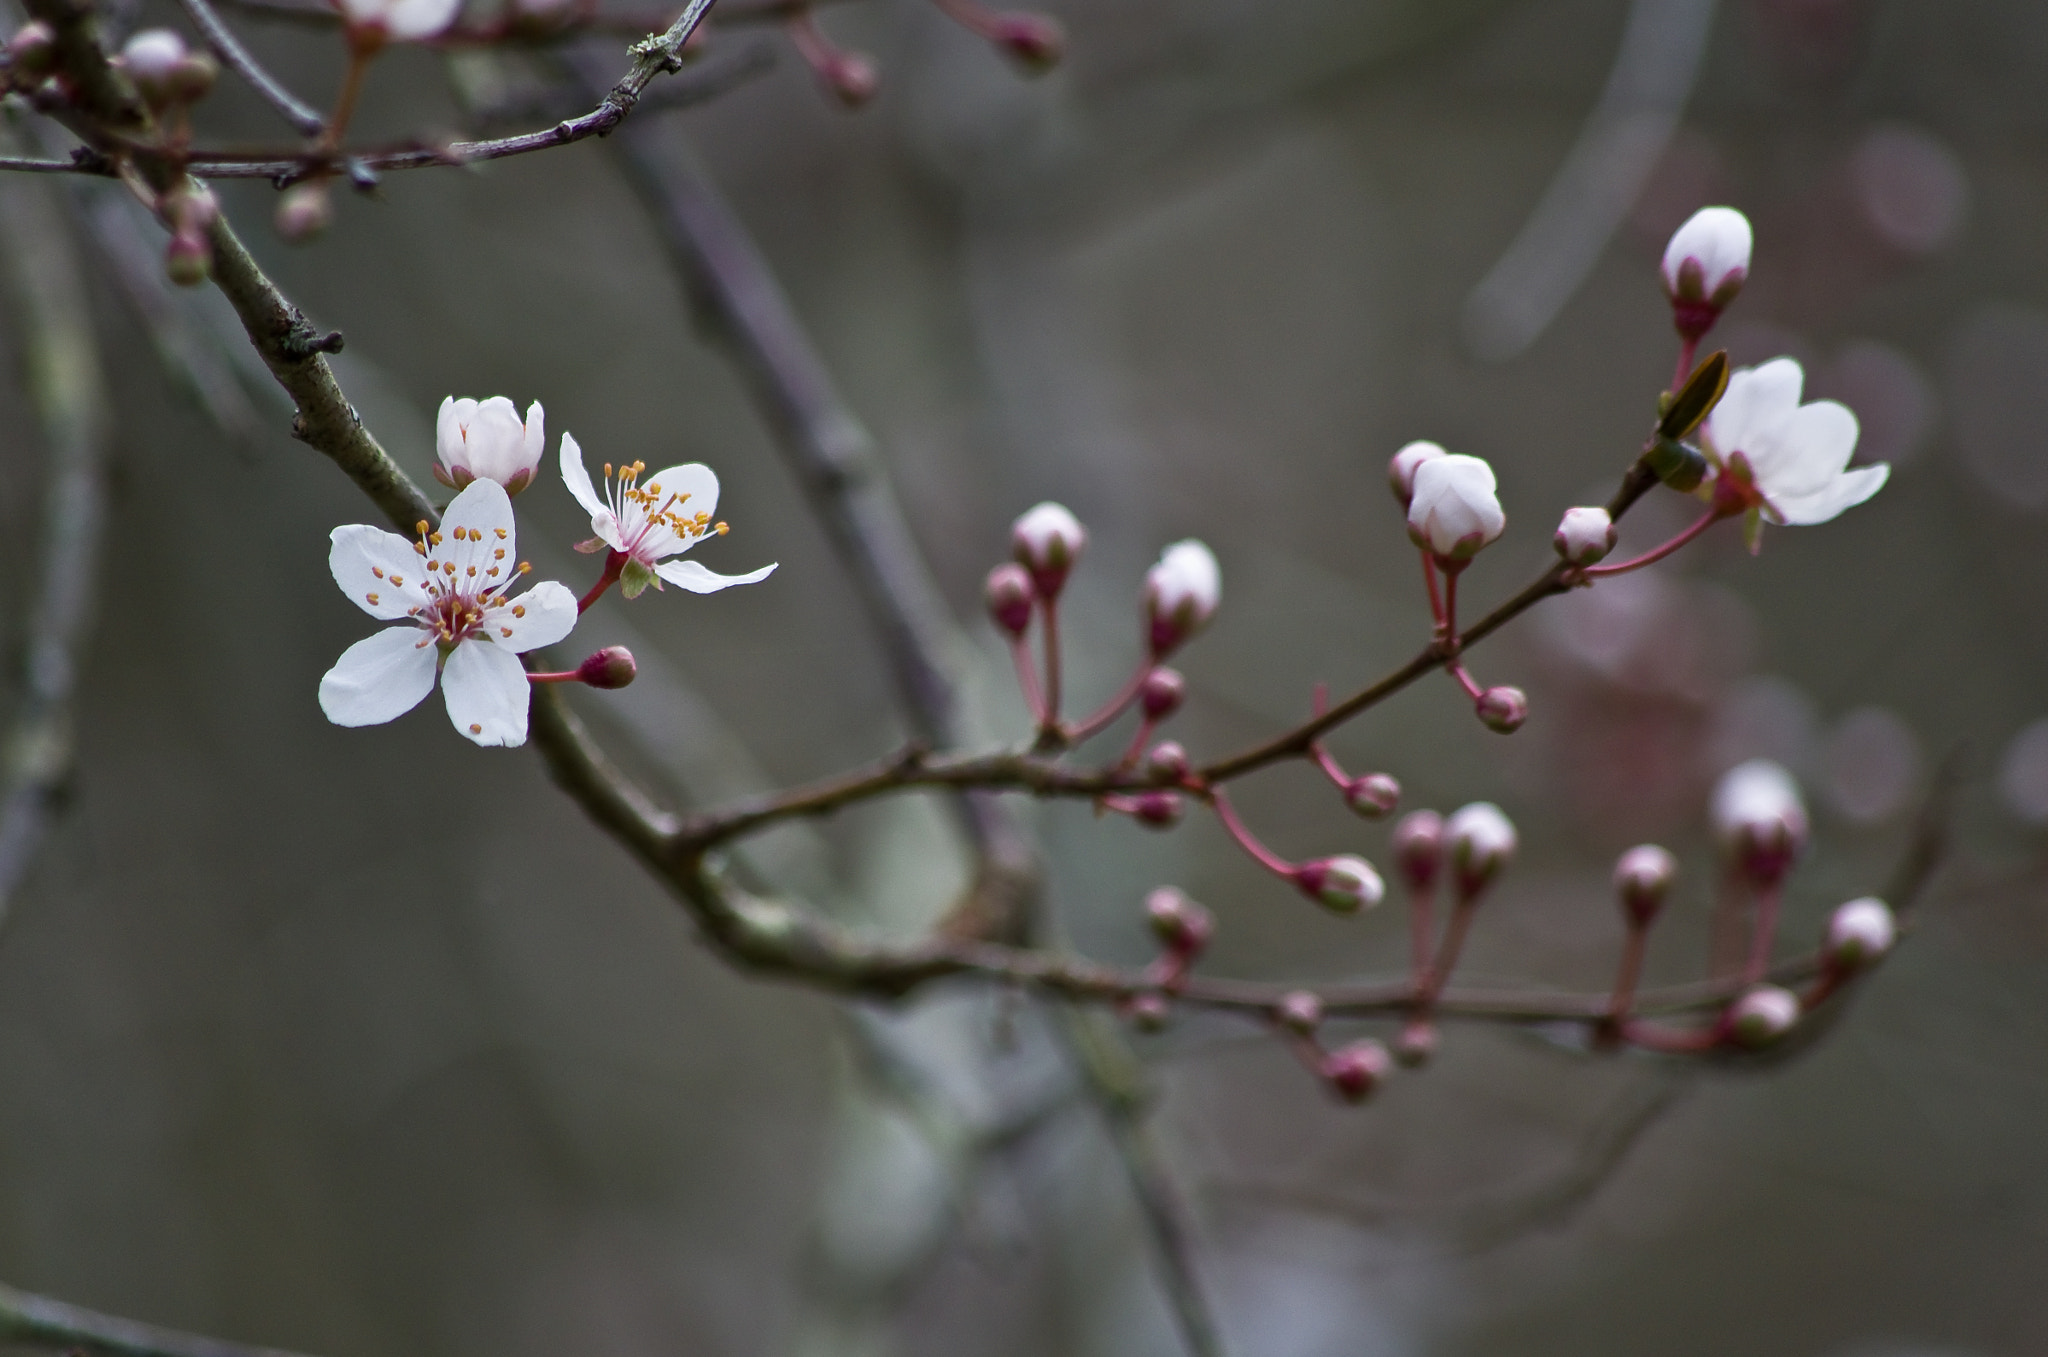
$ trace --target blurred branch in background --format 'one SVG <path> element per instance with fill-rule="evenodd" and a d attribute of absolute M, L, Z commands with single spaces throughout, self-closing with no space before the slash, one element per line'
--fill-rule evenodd
<path fill-rule="evenodd" d="M 1502 362 L 1521 354 L 1540 336 L 1587 277 L 1663 155 L 1693 89 L 1711 30 L 1716 0 L 1633 0 L 1622 40 L 1603 91 L 1588 120 L 1521 231 L 1467 299 L 1463 321 L 1465 341 L 1477 357 Z"/>
<path fill-rule="evenodd" d="M 103 1354 L 107 1357 L 300 1357 L 288 1351 L 242 1345 L 104 1314 L 0 1285 L 0 1340 L 31 1346 Z"/>

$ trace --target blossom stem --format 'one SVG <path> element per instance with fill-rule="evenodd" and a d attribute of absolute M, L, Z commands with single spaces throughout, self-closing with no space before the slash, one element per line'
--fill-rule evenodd
<path fill-rule="evenodd" d="M 337 152 L 355 110 L 369 64 L 383 44 L 382 34 L 367 30 L 351 30 L 348 42 L 348 60 L 334 108 L 327 121 L 327 128 L 319 143 L 321 152 L 330 156 Z"/>
<path fill-rule="evenodd" d="M 1059 713 L 1061 702 L 1061 687 L 1062 665 L 1057 598 L 1048 597 L 1043 600 L 1043 642 L 1045 677 L 1043 710 L 1041 716 L 1041 728 L 1047 735 L 1059 734 Z"/>
<path fill-rule="evenodd" d="M 1628 561 L 1584 567 L 1580 573 L 1588 579 L 1622 574 L 1650 565 L 1676 552 L 1731 513 L 1717 505 L 1709 509 L 1695 522 L 1664 544 Z"/>
<path fill-rule="evenodd" d="M 1035 724 L 1044 727 L 1047 717 L 1036 669 L 1027 640 L 1022 635 L 1011 640 L 1011 651 L 1021 692 Z"/>
<path fill-rule="evenodd" d="M 1156 728 L 1156 724 L 1150 717 L 1142 719 L 1129 744 L 1120 759 L 1117 766 L 1126 768 L 1136 764 Z M 1075 738 L 1079 738 L 1078 730 Z"/>
<path fill-rule="evenodd" d="M 1674 394 L 1681 391 L 1694 369 L 1696 354 L 1701 334 L 1681 334 L 1681 346 L 1671 389 Z"/>
<path fill-rule="evenodd" d="M 1716 979 L 1730 979 L 1741 965 L 1744 951 L 1741 929 L 1748 912 L 1747 881 L 1738 872 L 1725 875 L 1710 924 L 1710 975 Z"/>
<path fill-rule="evenodd" d="M 1694 1054 L 1711 1049 L 1721 1043 L 1721 1033 L 1717 1024 L 1695 1029 L 1674 1029 L 1642 1021 L 1632 1020 L 1622 1024 L 1621 1038 L 1628 1044 L 1647 1050 L 1670 1054 Z"/>
<path fill-rule="evenodd" d="M 1777 926 L 1781 896 L 1780 886 L 1775 882 L 1760 889 L 1757 899 L 1747 964 L 1744 973 L 1745 984 L 1759 984 L 1767 971 Z"/>
<path fill-rule="evenodd" d="M 1461 663 L 1453 663 L 1447 666 L 1447 672 L 1475 702 L 1482 698 L 1484 691 L 1471 676 L 1466 668 Z"/>
<path fill-rule="evenodd" d="M 1417 996 L 1422 995 L 1429 983 L 1430 965 L 1435 933 L 1434 916 L 1435 889 L 1434 882 L 1410 887 L 1411 981 Z"/>
<path fill-rule="evenodd" d="M 1312 758 L 1330 780 L 1341 790 L 1348 789 L 1350 781 L 1341 766 L 1320 742 L 1310 744 L 1309 752 Z M 1327 706 L 1327 683 L 1319 681 L 1314 686 L 1312 698 L 1312 715 L 1319 718 L 1324 714 Z"/>
<path fill-rule="evenodd" d="M 995 39 L 1001 31 L 996 14 L 969 0 L 934 0 L 934 7 L 969 31 L 984 39 Z"/>
<path fill-rule="evenodd" d="M 579 615 L 587 610 L 615 583 L 620 579 L 624 568 L 629 559 L 624 553 L 611 549 L 607 554 L 603 571 L 599 579 L 579 601 L 578 606 Z"/>
<path fill-rule="evenodd" d="M 530 672 L 526 675 L 530 683 L 538 684 L 547 683 L 584 682 L 584 677 L 578 670 L 553 672 Z"/>
<path fill-rule="evenodd" d="M 1246 827 L 1236 813 L 1227 796 L 1220 788 L 1211 794 L 1209 799 L 1221 823 L 1240 846 L 1266 869 L 1290 880 L 1296 878 L 1297 868 L 1264 846 Z"/>
<path fill-rule="evenodd" d="M 1425 547 L 1420 552 L 1434 627 L 1439 634 L 1445 630 L 1445 613 L 1438 583 L 1434 555 Z"/>
<path fill-rule="evenodd" d="M 1085 739 L 1109 725 L 1138 696 L 1155 665 L 1149 657 L 1140 662 L 1133 674 L 1111 699 L 1095 712 L 1069 728 L 1068 735 L 1073 742 Z M 1145 730 L 1151 729 L 1149 721 Z"/>
<path fill-rule="evenodd" d="M 1607 1017 L 1602 1026 L 1602 1035 L 1611 1040 L 1620 1037 L 1634 1003 L 1646 952 L 1648 929 L 1644 923 L 1629 919 Z"/>

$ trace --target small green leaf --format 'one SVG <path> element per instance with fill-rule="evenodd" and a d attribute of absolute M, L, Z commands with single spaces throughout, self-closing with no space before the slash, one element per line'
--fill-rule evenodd
<path fill-rule="evenodd" d="M 1691 434 L 1718 403 L 1727 386 L 1729 368 L 1726 350 L 1717 350 L 1699 364 L 1667 406 L 1662 410 L 1657 432 L 1660 439 L 1679 440 Z"/>
<path fill-rule="evenodd" d="M 635 598 L 651 584 L 659 588 L 659 581 L 652 568 L 636 560 L 629 560 L 623 567 L 620 577 L 621 592 L 626 599 Z"/>
<path fill-rule="evenodd" d="M 1682 492 L 1689 492 L 1699 486 L 1705 478 L 1708 468 L 1707 458 L 1698 449 L 1670 438 L 1659 438 L 1645 455 L 1645 461 L 1665 485 Z"/>

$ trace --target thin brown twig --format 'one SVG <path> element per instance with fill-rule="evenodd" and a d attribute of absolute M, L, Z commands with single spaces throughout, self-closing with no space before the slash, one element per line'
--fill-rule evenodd
<path fill-rule="evenodd" d="M 104 1314 L 0 1284 L 0 1339 L 15 1344 L 71 1351 L 80 1350 L 109 1357 L 298 1357 L 291 1352 L 242 1344 Z"/>
<path fill-rule="evenodd" d="M 324 133 L 327 125 L 322 115 L 299 99 L 259 64 L 206 0 L 179 0 L 188 16 L 216 55 L 303 136 L 317 137 Z"/>

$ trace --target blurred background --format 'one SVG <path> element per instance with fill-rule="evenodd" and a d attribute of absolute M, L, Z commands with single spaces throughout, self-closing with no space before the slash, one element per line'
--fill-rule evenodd
<path fill-rule="evenodd" d="M 1137 581 L 1163 543 L 1198 534 L 1223 561 L 1223 612 L 1181 661 L 1194 693 L 1174 732 L 1201 758 L 1301 719 L 1316 680 L 1347 692 L 1414 652 L 1428 619 L 1384 461 L 1417 436 L 1492 460 L 1510 528 L 1465 579 L 1467 606 L 1489 607 L 1543 568 L 1561 509 L 1605 498 L 1639 444 L 1676 353 L 1655 270 L 1667 234 L 1698 205 L 1739 205 L 1758 232 L 1752 282 L 1717 337 L 1740 363 L 1788 353 L 1863 420 L 1862 459 L 1895 466 L 1882 495 L 1827 527 L 1772 531 L 1753 560 L 1728 527 L 1667 565 L 1542 608 L 1476 653 L 1481 680 L 1525 685 L 1535 714 L 1512 739 L 1487 733 L 1447 681 L 1423 682 L 1333 742 L 1348 767 L 1393 771 L 1414 807 L 1497 800 L 1522 828 L 1525 853 L 1476 926 L 1465 975 L 1599 988 L 1620 939 L 1605 873 L 1618 850 L 1654 838 L 1682 856 L 1685 898 L 1654 940 L 1656 978 L 1699 975 L 1713 862 L 1701 820 L 1713 777 L 1757 754 L 1795 769 L 1816 812 L 1815 846 L 1794 883 L 1787 947 L 1891 874 L 1938 766 L 1956 770 L 1955 843 L 1912 937 L 1812 1051 L 1760 1070 L 1590 1058 L 1533 1037 L 1453 1026 L 1435 1066 L 1342 1109 L 1269 1038 L 1194 1019 L 1137 1043 L 1160 1091 L 1153 1123 L 1197 1225 L 1198 1259 L 1231 1351 L 1270 1357 L 1605 1353 L 1978 1357 L 2048 1351 L 2048 1060 L 2048 653 L 2042 625 L 2048 503 L 2047 8 L 2017 0 L 1067 0 L 1068 62 L 1035 81 L 914 0 L 864 0 L 819 11 L 828 32 L 880 62 L 879 97 L 849 115 L 767 29 L 720 33 L 708 54 L 765 41 L 775 69 L 707 106 L 661 117 L 667 155 L 717 184 L 757 238 L 879 448 L 954 610 L 982 738 L 1028 734 L 977 596 L 1015 513 L 1056 497 L 1094 534 L 1068 607 L 1075 706 L 1109 693 L 1137 656 Z M 0 932 L 0 1279 L 122 1314 L 333 1357 L 379 1354 L 1168 1354 L 1181 1351 L 1122 1171 L 1043 1011 L 1014 997 L 950 990 L 886 1012 L 735 974 L 699 948 L 679 910 L 548 784 L 534 755 L 471 748 L 430 703 L 387 728 L 346 732 L 321 719 L 317 678 L 366 625 L 329 582 L 326 533 L 374 513 L 213 341 L 214 298 L 176 302 L 168 367 L 137 311 L 160 241 L 121 217 L 116 187 L 3 183 L 73 213 L 113 421 L 103 583 L 80 671 L 72 794 Z M 707 335 L 604 143 L 469 170 L 393 175 L 307 248 L 277 241 L 268 186 L 225 185 L 223 204 L 290 296 L 348 340 L 335 369 L 372 430 L 422 480 L 444 394 L 538 399 L 596 462 L 708 460 L 725 482 L 712 569 L 782 568 L 754 589 L 609 601 L 577 634 L 641 656 L 636 687 L 576 702 L 644 773 L 690 804 L 814 777 L 895 748 L 902 731 L 855 598 L 736 375 Z M 1332 920 L 1270 882 L 1205 821 L 1162 836 L 1056 804 L 1033 808 L 1059 931 L 1089 955 L 1143 961 L 1142 893 L 1173 881 L 1218 913 L 1217 973 L 1328 978 L 1399 971 L 1399 912 Z M 744 868 L 868 928 L 913 929 L 944 908 L 960 868 L 937 807 L 910 797 L 762 840 Z M 19 371 L 38 339 L 14 306 L 0 335 L 0 610 L 13 710 L 43 528 L 44 448 Z M 551 79 L 547 62 L 406 51 L 379 62 L 366 95 L 366 137 L 464 129 L 477 89 Z M 1239 805 L 1281 853 L 1386 850 L 1305 768 L 1250 780 Z M 520 499 L 523 556 L 581 591 L 585 524 L 552 474 Z M 319 104 L 339 73 L 333 34 L 238 19 L 262 57 Z M 209 126 L 240 141 L 279 139 L 261 106 L 224 80 Z M 1660 490 L 1628 521 L 1624 552 L 1682 525 L 1689 503 Z M 176 22 L 155 0 L 117 22 Z"/>

